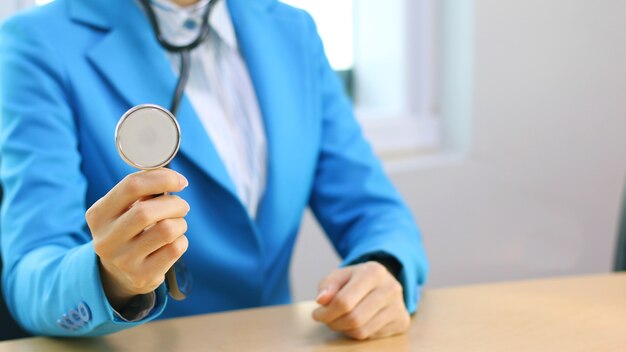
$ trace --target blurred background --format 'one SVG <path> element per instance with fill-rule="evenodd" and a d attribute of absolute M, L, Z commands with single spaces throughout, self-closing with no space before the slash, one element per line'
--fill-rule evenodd
<path fill-rule="evenodd" d="M 310 12 L 316 21 L 328 55 L 353 100 L 357 117 L 389 174 L 411 208 L 421 228 L 431 264 L 429 287 L 611 271 L 613 265 L 626 171 L 626 0 L 384 0 L 283 0 Z M 293 260 L 292 274 L 295 301 L 314 298 L 318 281 L 340 262 L 310 213 L 306 215 Z M 18 9 L 50 2 L 30 0 L 1 0 L 0 18 Z"/>
<path fill-rule="evenodd" d="M 552 276 L 607 272 L 613 268 L 626 170 L 626 0 L 509 0 L 390 0 L 383 3 L 371 0 L 290 0 L 294 5 L 309 9 L 317 20 L 329 56 L 338 70 L 352 69 L 352 89 L 358 117 L 390 175 L 411 208 L 420 226 L 431 263 L 430 287 Z M 310 214 L 302 228 L 292 271 L 295 299 L 313 299 L 318 280 L 340 262 Z"/>

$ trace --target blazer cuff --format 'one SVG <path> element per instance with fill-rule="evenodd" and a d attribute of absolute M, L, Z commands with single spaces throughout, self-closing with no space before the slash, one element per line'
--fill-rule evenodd
<path fill-rule="evenodd" d="M 110 304 L 103 289 L 100 276 L 99 261 L 91 242 L 74 249 L 67 259 L 74 263 L 74 272 L 66 276 L 68 279 L 63 287 L 69 292 L 61 293 L 62 297 L 84 304 L 88 314 L 85 323 L 82 327 L 70 326 L 70 335 L 97 336 L 107 334 L 126 329 L 156 318 L 165 308 L 167 301 L 167 292 L 164 283 L 154 292 L 155 305 L 144 318 L 137 321 L 129 321 L 119 317 Z M 85 278 L 90 278 L 86 283 Z"/>
<path fill-rule="evenodd" d="M 356 262 L 361 258 L 372 254 L 388 256 L 396 259 L 400 263 L 401 268 L 397 276 L 404 289 L 404 298 L 407 309 L 410 314 L 414 314 L 421 300 L 423 285 L 426 279 L 426 274 L 428 270 L 428 265 L 427 260 L 422 248 L 415 248 L 414 246 L 402 245 L 402 241 L 394 241 L 394 234 L 390 234 L 385 242 L 374 238 L 370 239 L 362 238 L 350 251 L 344 259 L 341 265 L 343 267 L 350 265 Z M 401 243 L 399 245 L 394 242 Z"/>
<path fill-rule="evenodd" d="M 383 252 L 375 252 L 361 256 L 357 259 L 349 264 L 350 265 L 365 263 L 370 261 L 374 261 L 379 263 L 384 266 L 395 279 L 405 286 L 400 277 L 400 273 L 402 269 L 402 264 L 395 257 L 390 255 Z"/>
<path fill-rule="evenodd" d="M 124 308 L 120 311 L 113 309 L 117 319 L 127 322 L 138 322 L 147 317 L 156 305 L 156 294 L 154 291 L 147 294 L 139 295 L 132 298 Z"/>

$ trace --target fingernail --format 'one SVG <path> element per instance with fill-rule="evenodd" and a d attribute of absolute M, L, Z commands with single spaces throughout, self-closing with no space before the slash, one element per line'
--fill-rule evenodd
<path fill-rule="evenodd" d="M 323 289 L 323 290 L 319 292 L 318 296 L 316 297 L 316 301 L 320 300 L 320 298 L 326 294 L 328 290 L 329 289 L 324 288 L 326 289 Z"/>
<path fill-rule="evenodd" d="M 179 173 L 178 175 L 179 179 L 179 182 L 182 187 L 185 188 L 189 185 L 188 181 L 184 176 Z"/>

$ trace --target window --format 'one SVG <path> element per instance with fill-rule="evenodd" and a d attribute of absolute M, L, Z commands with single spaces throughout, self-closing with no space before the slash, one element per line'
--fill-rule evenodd
<path fill-rule="evenodd" d="M 396 158 L 438 148 L 440 144 L 440 124 L 438 116 L 437 85 L 439 80 L 437 62 L 437 26 L 439 2 L 435 0 L 391 0 L 384 2 L 369 0 L 281 0 L 286 3 L 307 10 L 315 19 L 331 65 L 344 79 L 353 99 L 355 110 L 365 132 L 378 154 L 385 158 Z"/>
<path fill-rule="evenodd" d="M 314 17 L 319 32 L 324 42 L 325 50 L 331 65 L 341 78 L 348 93 L 353 100 L 354 98 L 354 83 L 353 79 L 354 59 L 354 0 L 321 0 L 282 0 L 284 3 L 304 9 Z"/>
<path fill-rule="evenodd" d="M 383 2 L 372 0 L 281 0 L 291 5 L 305 9 L 314 17 L 331 64 L 344 80 L 348 92 L 353 99 L 355 110 L 365 132 L 378 154 L 386 159 L 393 159 L 439 148 L 442 143 L 440 130 L 442 125 L 439 106 L 439 45 L 440 9 L 446 7 L 436 0 L 391 0 Z M 9 3 L 13 3 L 13 10 L 34 4 L 43 5 L 53 0 L 3 0 L 0 11 Z M 11 11 L 10 7 L 4 13 Z"/>
<path fill-rule="evenodd" d="M 330 62 L 334 69 L 339 71 L 352 69 L 354 62 L 354 35 L 353 37 L 354 4 L 355 0 L 282 0 L 287 4 L 304 9 L 315 18 L 318 29 L 324 39 L 324 43 Z"/>

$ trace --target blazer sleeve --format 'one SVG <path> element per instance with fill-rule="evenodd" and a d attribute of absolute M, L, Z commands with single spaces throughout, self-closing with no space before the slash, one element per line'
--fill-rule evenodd
<path fill-rule="evenodd" d="M 399 277 L 403 285 L 406 305 L 411 314 L 415 312 L 428 269 L 427 259 L 425 255 L 419 230 L 408 208 L 384 172 L 381 165 L 364 136 L 354 116 L 350 102 L 338 77 L 329 65 L 313 20 L 309 18 L 308 40 L 312 45 L 319 95 L 321 100 L 322 130 L 321 144 L 310 205 L 314 214 L 342 258 L 344 266 L 370 255 L 387 255 L 396 258 L 401 265 Z"/>
<path fill-rule="evenodd" d="M 20 325 L 34 334 L 65 336 L 83 336 L 107 334 L 145 322 L 159 315 L 167 302 L 163 284 L 157 291 L 157 305 L 146 318 L 136 322 L 126 322 L 119 318 L 110 306 L 102 288 L 99 273 L 99 263 L 85 219 L 87 181 L 81 170 L 81 156 L 78 143 L 78 129 L 71 106 L 71 101 L 62 60 L 38 30 L 37 21 L 24 21 L 21 15 L 7 21 L 0 30 L 0 177 L 4 191 L 1 212 L 0 245 L 4 267 L 2 275 L 4 293 L 8 306 Z"/>

